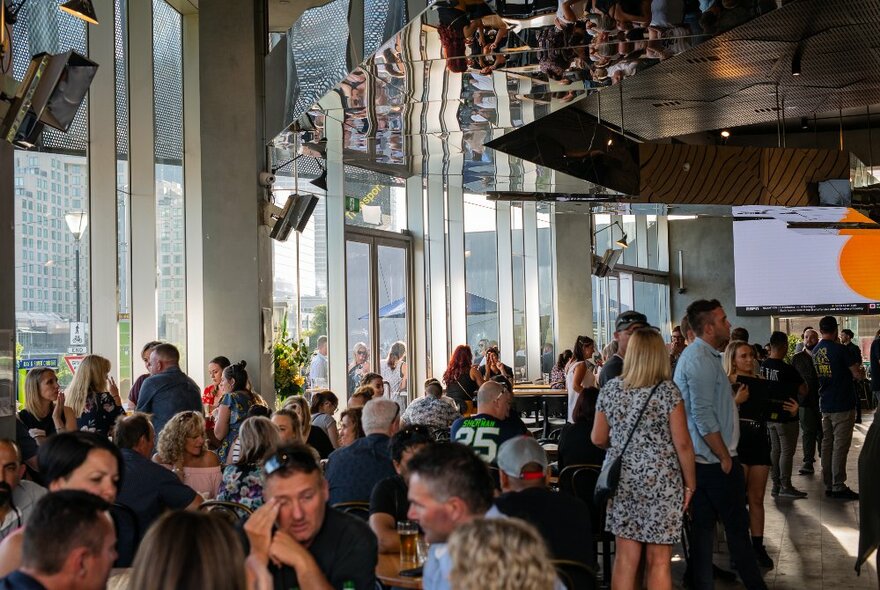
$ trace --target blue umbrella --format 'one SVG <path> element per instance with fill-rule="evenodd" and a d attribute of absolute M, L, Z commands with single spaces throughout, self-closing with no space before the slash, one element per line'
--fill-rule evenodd
<path fill-rule="evenodd" d="M 466 307 L 468 315 L 489 314 L 497 312 L 497 302 L 468 292 L 466 292 Z M 406 308 L 406 298 L 399 298 L 380 307 L 379 312 L 380 319 L 401 318 L 405 318 Z M 369 319 L 369 314 L 365 314 L 358 318 L 361 321 Z"/>

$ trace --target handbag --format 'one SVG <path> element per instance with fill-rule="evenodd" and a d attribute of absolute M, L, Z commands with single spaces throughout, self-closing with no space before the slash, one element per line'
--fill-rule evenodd
<path fill-rule="evenodd" d="M 638 427 L 647 406 L 660 384 L 660 382 L 653 387 L 640 412 L 635 424 L 629 434 L 621 452 L 613 461 L 605 463 L 597 479 L 593 498 L 595 506 L 604 507 L 607 503 L 615 494 L 619 481 L 623 458 L 634 433 Z"/>

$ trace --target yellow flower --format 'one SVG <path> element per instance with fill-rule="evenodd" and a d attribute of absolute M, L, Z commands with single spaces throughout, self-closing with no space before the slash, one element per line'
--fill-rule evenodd
<path fill-rule="evenodd" d="M 281 359 L 279 363 L 279 367 L 282 369 L 287 369 L 288 365 L 288 364 L 287 360 L 283 359 Z"/>
<path fill-rule="evenodd" d="M 298 386 L 302 386 L 304 384 L 305 380 L 303 376 L 302 375 L 298 375 L 293 379 L 294 383 Z"/>

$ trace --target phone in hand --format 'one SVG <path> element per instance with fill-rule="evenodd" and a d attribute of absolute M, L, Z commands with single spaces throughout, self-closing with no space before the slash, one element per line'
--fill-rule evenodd
<path fill-rule="evenodd" d="M 423 566 L 418 567 L 409 569 L 401 570 L 399 573 L 400 576 L 405 577 L 421 577 L 423 574 Z"/>

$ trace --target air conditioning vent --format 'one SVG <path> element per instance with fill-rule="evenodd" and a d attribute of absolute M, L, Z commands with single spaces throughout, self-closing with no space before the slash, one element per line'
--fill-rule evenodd
<path fill-rule="evenodd" d="M 682 104 L 680 101 L 666 101 L 664 102 L 652 103 L 654 107 L 659 108 L 669 108 L 679 106 Z"/>

